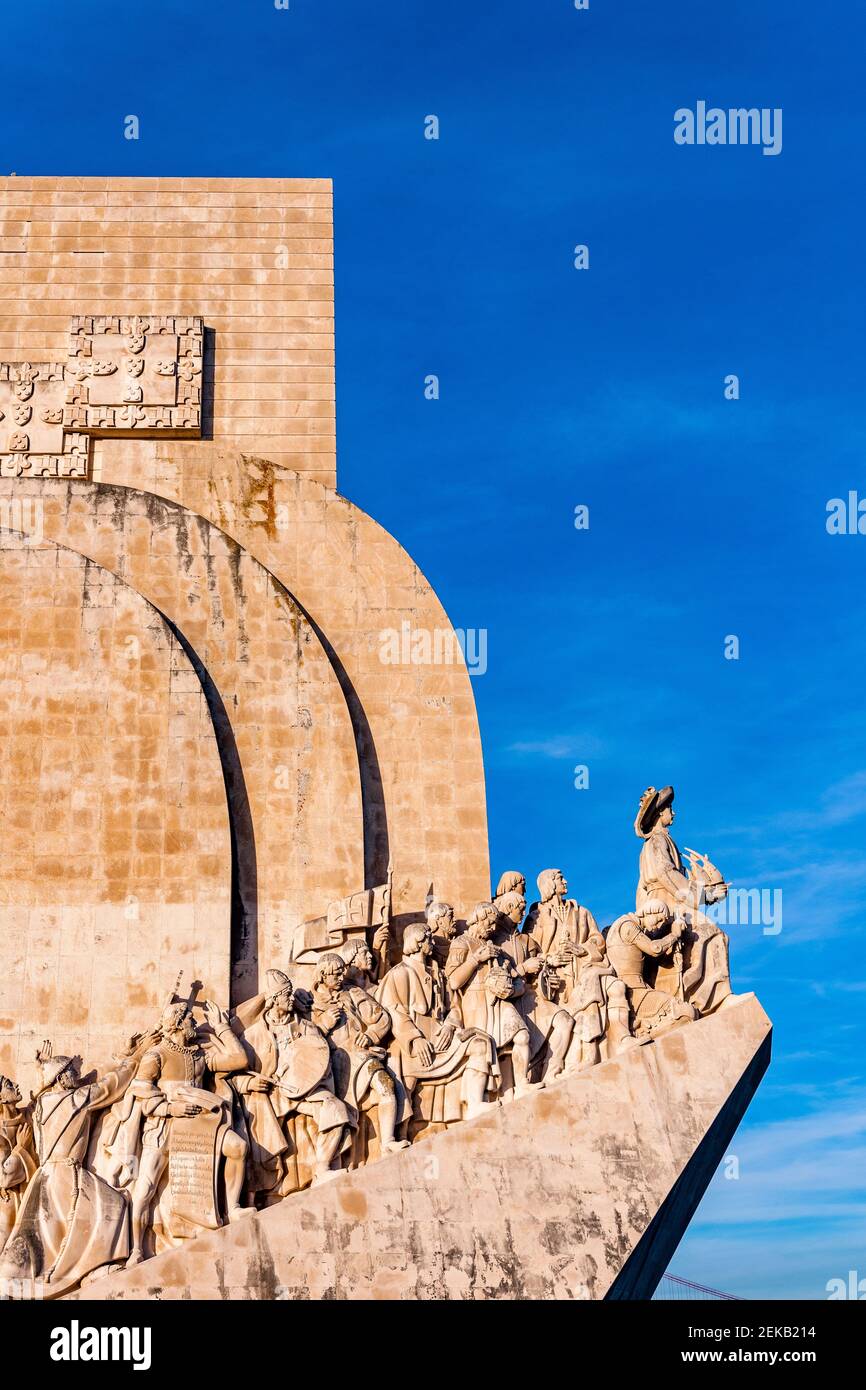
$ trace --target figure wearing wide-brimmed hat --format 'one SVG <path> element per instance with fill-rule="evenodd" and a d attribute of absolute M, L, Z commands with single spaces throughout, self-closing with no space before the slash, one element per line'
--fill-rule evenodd
<path fill-rule="evenodd" d="M 647 899 L 662 899 L 674 910 L 680 907 L 697 906 L 694 888 L 684 871 L 681 855 L 668 829 L 676 816 L 673 809 L 674 791 L 672 785 L 659 788 L 649 787 L 641 798 L 634 826 L 635 834 L 645 842 L 640 854 L 639 877 L 636 906 L 640 908 Z"/>
<path fill-rule="evenodd" d="M 649 901 L 662 900 L 676 917 L 681 917 L 690 929 L 683 935 L 681 968 L 658 964 L 654 986 L 691 1003 L 702 1015 L 713 1012 L 733 996 L 731 992 L 727 935 L 702 910 L 703 905 L 720 901 L 726 896 L 728 885 L 706 856 L 687 850 L 690 860 L 688 875 L 684 872 L 682 856 L 668 829 L 676 816 L 673 809 L 674 791 L 673 786 L 649 787 L 641 798 L 634 826 L 636 835 L 644 841 L 640 856 L 636 909 L 641 910 Z"/>

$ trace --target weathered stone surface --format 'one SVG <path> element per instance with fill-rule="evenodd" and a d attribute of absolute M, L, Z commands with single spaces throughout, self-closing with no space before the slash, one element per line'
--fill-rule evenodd
<path fill-rule="evenodd" d="M 292 593 L 324 637 L 349 703 L 357 746 L 364 815 L 364 883 L 381 883 L 392 864 L 394 913 L 399 922 L 417 916 L 429 889 L 454 904 L 460 916 L 490 892 L 483 762 L 472 687 L 449 621 L 430 586 L 397 541 L 335 489 L 332 190 L 330 180 L 10 177 L 0 178 L 7 223 L 22 230 L 11 249 L 17 263 L 0 268 L 4 315 L 0 330 L 0 359 L 66 363 L 71 341 L 102 342 L 107 336 L 80 331 L 117 325 L 117 337 L 139 317 L 161 328 L 201 320 L 205 328 L 201 380 L 202 440 L 189 450 L 179 438 L 119 439 L 116 421 L 101 439 L 67 432 L 61 454 L 9 454 L 10 472 L 79 476 L 89 457 L 90 477 L 171 498 L 214 523 L 258 559 Z M 453 661 L 419 665 L 382 661 L 383 633 L 404 631 L 447 640 Z M 70 430 L 75 411 L 90 406 L 66 406 Z M 336 896 L 359 885 L 348 878 Z"/>
<path fill-rule="evenodd" d="M 133 585 L 174 625 L 207 674 L 226 772 L 232 781 L 228 803 L 239 857 L 239 878 L 249 939 L 235 964 L 239 970 L 283 964 L 290 951 L 291 931 L 299 921 L 326 910 L 329 901 L 363 882 L 360 780 L 352 728 L 344 696 L 322 644 L 303 613 L 273 576 L 220 530 L 176 504 L 137 491 L 88 483 L 0 479 L 0 499 L 7 497 L 11 506 L 32 503 L 44 536 L 74 548 Z M 153 1022 L 151 1016 L 132 1020 L 137 1028 Z M 126 892 L 136 893 L 134 877 Z"/>
<path fill-rule="evenodd" d="M 542 870 L 528 915 L 525 874 L 508 869 L 490 902 L 484 777 L 473 691 L 460 640 L 424 577 L 395 540 L 335 490 L 330 185 L 322 180 L 3 179 L 5 253 L 21 260 L 0 269 L 0 596 L 6 856 L 0 875 L 0 1065 L 0 1219 L 0 1284 L 14 1297 L 58 1297 L 80 1287 L 117 1297 L 624 1297 L 651 1291 L 767 1061 L 769 1026 L 754 998 L 732 995 L 726 935 L 704 912 L 729 886 L 707 856 L 689 851 L 688 873 L 670 833 L 672 787 L 645 793 L 635 828 L 645 843 L 637 905 L 602 935 L 589 904 L 570 898 L 561 869 Z M 485 630 L 473 666 L 486 670 Z"/>
<path fill-rule="evenodd" d="M 107 1059 L 123 1036 L 150 1022 L 178 969 L 224 998 L 230 975 L 229 921 L 231 846 L 219 751 L 202 686 L 182 646 L 161 614 L 118 576 L 70 549 L 0 530 L 0 606 L 4 659 L 0 664 L 3 854 L 0 858 L 0 1072 L 14 1074 L 27 1089 L 38 1081 L 34 1056 L 50 1022 L 58 1051 L 85 1052 L 90 1060 Z"/>
<path fill-rule="evenodd" d="M 104 461 L 102 478 L 177 500 L 225 530 L 284 583 L 325 636 L 343 683 L 354 721 L 364 797 L 366 881 L 381 882 L 390 861 L 394 871 L 394 910 L 397 918 L 417 916 L 430 888 L 463 915 L 490 892 L 484 773 L 480 735 L 471 680 L 456 642 L 451 649 L 452 661 L 432 664 L 391 663 L 382 659 L 384 633 L 451 634 L 451 622 L 427 580 L 397 540 L 352 502 L 304 475 L 299 476 L 263 459 L 230 454 L 212 444 L 158 441 L 112 452 Z"/>
<path fill-rule="evenodd" d="M 4 215 L 4 263 L 0 268 L 3 314 L 0 324 L 0 360 L 61 361 L 66 358 L 71 317 L 200 315 L 205 323 L 202 423 L 204 436 L 335 484 L 335 448 L 332 185 L 330 179 L 237 179 L 2 176 L 0 192 Z M 96 471 L 121 443 L 116 437 L 95 440 L 91 460 Z"/>
<path fill-rule="evenodd" d="M 89 1285 L 86 1296 L 116 1299 L 471 1299 L 648 1297 L 662 1274 L 769 1061 L 770 1024 L 754 996 L 748 995 L 709 1018 L 677 1028 L 651 1042 L 465 1123 L 354 1173 L 347 1173 L 231 1227 L 197 1237 L 193 1244 Z"/>

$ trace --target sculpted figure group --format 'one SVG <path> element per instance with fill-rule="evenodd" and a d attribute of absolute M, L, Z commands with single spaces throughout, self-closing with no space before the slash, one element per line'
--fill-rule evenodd
<path fill-rule="evenodd" d="M 397 941 L 381 927 L 351 936 L 310 964 L 267 972 L 267 989 L 227 1014 L 211 1002 L 171 995 L 152 1033 L 132 1037 L 103 1076 L 82 1077 L 78 1058 L 55 1056 L 47 1042 L 37 1055 L 42 1081 L 27 1105 L 13 1081 L 0 1076 L 0 1283 L 53 1298 L 107 1271 L 158 1252 L 389 1152 L 406 1148 L 416 1139 L 633 1048 L 731 1002 L 726 937 L 701 908 L 725 896 L 727 885 L 706 857 L 690 853 L 688 873 L 671 835 L 673 788 L 645 792 L 634 827 L 643 844 L 636 907 L 601 932 L 590 909 L 570 898 L 562 871 L 547 869 L 538 876 L 538 898 L 527 911 L 525 878 L 518 871 L 503 874 L 492 901 L 482 902 L 460 924 L 449 905 L 433 900 Z"/>

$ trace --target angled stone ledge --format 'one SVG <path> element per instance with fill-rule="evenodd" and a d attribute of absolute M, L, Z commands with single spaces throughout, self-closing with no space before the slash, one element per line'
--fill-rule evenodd
<path fill-rule="evenodd" d="M 712 1016 L 672 1031 L 652 1042 L 418 1144 L 411 1149 L 297 1195 L 280 1204 L 129 1270 L 92 1282 L 75 1297 L 87 1299 L 585 1299 L 650 1298 L 769 1062 L 771 1024 L 751 993 Z"/>

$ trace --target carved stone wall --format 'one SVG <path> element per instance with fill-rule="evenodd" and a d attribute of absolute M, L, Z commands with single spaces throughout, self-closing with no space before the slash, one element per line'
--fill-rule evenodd
<path fill-rule="evenodd" d="M 86 477 L 89 464 L 88 442 L 71 420 L 64 421 L 64 413 L 68 390 L 65 369 L 63 362 L 28 362 L 0 361 L 0 475 L 6 477 L 31 476 Z"/>
<path fill-rule="evenodd" d="M 0 529 L 0 680 L 3 853 L 0 857 L 0 1073 L 16 1075 L 24 1089 L 38 1082 L 34 1054 L 49 1027 L 59 1050 L 84 1053 L 91 1062 L 109 1058 L 122 1035 L 150 1024 L 179 968 L 224 998 L 229 984 L 231 846 L 219 751 L 204 692 L 186 653 L 161 614 L 116 575 L 68 548 Z"/>
<path fill-rule="evenodd" d="M 85 483 L 0 482 L 0 502 L 12 507 L 29 503 L 44 537 L 71 546 L 136 587 L 172 623 L 206 673 L 229 787 L 229 800 L 240 904 L 235 906 L 235 976 L 231 997 L 244 992 L 243 977 L 254 993 L 257 973 L 288 958 L 292 928 L 363 882 L 363 839 L 360 781 L 355 743 L 345 697 L 323 646 L 304 615 L 271 574 L 216 527 L 181 506 L 132 489 Z"/>
<path fill-rule="evenodd" d="M 203 363 L 203 327 L 201 318 L 190 316 L 90 316 L 75 316 L 70 326 L 69 360 L 66 367 L 67 394 L 63 417 L 64 428 L 109 437 L 159 432 L 200 434 L 201 427 Z"/>
<path fill-rule="evenodd" d="M 0 265 L 0 362 L 60 363 L 66 373 L 64 452 L 29 456 L 19 448 L 0 455 L 0 475 L 84 476 L 166 496 L 206 518 L 251 552 L 295 596 L 322 638 L 350 714 L 363 807 L 360 878 L 338 846 L 333 861 L 346 871 L 338 891 L 323 885 L 314 916 L 333 898 L 383 881 L 391 864 L 397 918 L 416 916 L 431 886 L 462 914 L 490 892 L 483 762 L 471 683 L 455 641 L 449 664 L 390 664 L 382 660 L 383 633 L 409 630 L 452 639 L 451 625 L 428 582 L 397 542 L 360 509 L 335 493 L 332 198 L 329 180 L 18 178 L 0 178 L 6 249 Z M 198 355 L 180 352 L 180 340 L 202 322 L 201 438 L 189 445 L 175 437 L 197 423 L 156 419 L 160 412 L 197 410 L 195 400 L 170 404 L 151 395 L 183 385 L 180 366 Z M 178 378 L 156 371 L 173 357 L 153 345 L 178 339 Z M 118 368 L 78 381 L 72 374 L 87 361 Z M 132 379 L 120 360 L 153 356 L 140 378 Z M 144 341 L 140 354 L 127 347 L 137 333 Z M 140 380 L 142 400 L 126 399 Z"/>
<path fill-rule="evenodd" d="M 72 316 L 200 316 L 204 322 L 203 433 L 227 447 L 271 458 L 275 462 L 335 485 L 334 358 L 332 193 L 331 180 L 59 177 L 3 176 L 0 189 L 0 361 L 66 361 Z M 115 437 L 94 440 L 93 461 L 97 470 L 119 445 Z M 119 405 L 140 430 L 139 402 Z"/>
<path fill-rule="evenodd" d="M 330 185 L 321 181 L 2 179 L 0 193 L 24 230 L 4 237 L 0 273 L 0 629 L 8 659 L 3 671 L 6 858 L 0 874 L 0 1065 L 23 1089 L 40 1088 L 30 1108 L 6 1082 L 5 1136 L 31 1114 L 38 1170 L 30 1183 L 23 1157 L 0 1228 L 0 1281 L 31 1276 L 51 1298 L 127 1259 L 133 1264 L 224 1220 L 235 1221 L 337 1171 L 407 1148 L 412 1141 L 560 1073 L 575 1021 L 527 994 L 525 1018 L 510 1001 L 513 917 L 502 917 L 508 950 L 489 944 L 498 910 L 471 908 L 490 894 L 483 762 L 471 681 L 452 627 L 428 582 L 393 537 L 335 490 Z M 598 1059 L 624 1040 L 624 986 L 609 985 L 598 943 L 586 946 L 587 973 L 601 999 L 575 999 L 582 1029 L 573 1063 Z M 452 951 L 423 921 L 431 892 L 466 919 L 467 938 Z M 435 660 L 394 656 L 392 641 L 407 629 L 437 644 Z M 470 1022 L 489 982 L 496 1037 Z M 454 911 L 435 903 L 430 920 L 454 928 Z"/>
<path fill-rule="evenodd" d="M 431 887 L 462 915 L 491 892 L 482 747 L 471 679 L 456 644 L 452 663 L 420 665 L 392 664 L 382 660 L 382 634 L 408 624 L 412 631 L 450 633 L 451 623 L 429 582 L 396 539 L 351 501 L 306 476 L 293 474 L 268 461 L 229 454 L 206 442 L 187 443 L 174 440 L 116 450 L 102 472 L 106 481 L 141 487 L 183 503 L 222 528 L 259 559 L 290 590 L 324 635 L 345 688 L 355 725 L 364 798 L 366 878 L 369 884 L 383 881 L 389 862 L 394 866 L 394 913 L 416 916 Z"/>

